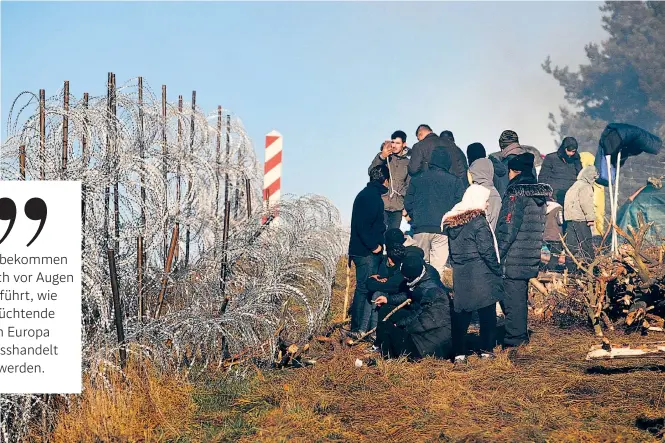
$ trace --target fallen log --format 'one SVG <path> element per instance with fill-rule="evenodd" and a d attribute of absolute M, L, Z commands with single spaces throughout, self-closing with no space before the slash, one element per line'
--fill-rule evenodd
<path fill-rule="evenodd" d="M 593 360 L 621 359 L 636 358 L 665 357 L 665 342 L 657 342 L 635 346 L 626 346 L 612 345 L 606 340 L 603 344 L 593 345 L 587 354 L 586 361 Z"/>

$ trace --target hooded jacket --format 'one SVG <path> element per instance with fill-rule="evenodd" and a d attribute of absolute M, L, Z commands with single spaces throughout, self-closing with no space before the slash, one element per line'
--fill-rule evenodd
<path fill-rule="evenodd" d="M 369 182 L 365 188 L 357 195 L 354 201 L 352 211 L 350 239 L 348 252 L 349 256 L 369 256 L 379 245 L 383 245 L 386 227 L 384 223 L 384 207 L 382 196 L 388 191 L 386 187 L 379 183 L 375 182 Z"/>
<path fill-rule="evenodd" d="M 461 201 L 465 188 L 464 181 L 448 172 L 452 161 L 444 149 L 438 148 L 432 151 L 429 169 L 411 179 L 404 204 L 407 212 L 411 218 L 410 224 L 414 234 L 423 233 L 441 233 L 440 225 L 443 215 L 451 209 L 457 202 Z"/>
<path fill-rule="evenodd" d="M 509 184 L 508 169 L 508 163 L 513 157 L 528 152 L 518 143 L 512 143 L 500 151 L 489 155 L 489 157 L 492 161 L 495 167 L 494 184 L 502 199 Z M 504 168 L 499 168 L 497 164 L 501 164 Z M 534 178 L 536 175 L 534 167 Z"/>
<path fill-rule="evenodd" d="M 480 185 L 490 190 L 489 205 L 487 213 L 487 218 L 492 228 L 495 230 L 501 207 L 501 198 L 493 183 L 494 175 L 494 167 L 491 160 L 484 158 L 480 158 L 473 162 L 469 168 L 473 183 Z"/>
<path fill-rule="evenodd" d="M 561 240 L 560 235 L 563 235 L 562 227 L 563 223 L 563 207 L 555 201 L 548 201 L 546 204 L 546 220 L 543 240 L 547 242 L 560 242 Z"/>
<path fill-rule="evenodd" d="M 537 183 L 535 177 L 522 173 L 516 177 L 510 182 L 502 201 L 502 206 L 496 232 L 500 255 L 505 277 L 510 279 L 527 280 L 538 275 L 546 216 L 546 203 L 553 191 L 549 185 Z"/>
<path fill-rule="evenodd" d="M 388 192 L 383 195 L 384 207 L 384 211 L 402 211 L 404 208 L 404 199 L 410 181 L 410 177 L 408 173 L 408 167 L 410 159 L 410 149 L 406 148 L 403 155 L 392 154 L 385 160 L 381 158 L 379 153 L 376 155 L 367 171 L 369 171 L 378 165 L 387 165 L 390 174 Z"/>
<path fill-rule="evenodd" d="M 594 166 L 588 166 L 583 168 L 578 175 L 575 183 L 573 184 L 565 195 L 564 214 L 565 221 L 578 221 L 582 222 L 595 221 L 594 200 L 594 195 L 593 186 L 598 173 Z"/>
<path fill-rule="evenodd" d="M 448 218 L 444 223 L 444 232 L 449 237 L 450 261 L 453 271 L 454 312 L 469 311 L 474 311 L 491 305 L 503 299 L 503 293 L 502 270 L 497 255 L 493 235 L 485 216 L 485 212 L 480 209 L 473 209 Z"/>
<path fill-rule="evenodd" d="M 434 356 L 444 358 L 449 357 L 445 351 L 450 348 L 452 337 L 450 302 L 447 292 L 426 273 L 412 289 L 410 297 L 420 301 L 411 314 L 400 319 L 396 324 L 404 329 L 410 336 L 421 356 Z"/>
<path fill-rule="evenodd" d="M 423 295 L 420 293 L 410 293 L 406 284 L 406 280 L 399 270 L 399 266 L 394 266 L 394 271 L 387 275 L 380 275 L 381 278 L 385 277 L 388 281 L 381 282 L 373 278 L 367 279 L 367 287 L 370 292 L 380 292 L 386 296 L 389 305 L 398 305 L 411 298 L 412 302 L 407 308 L 412 310 L 418 306 L 420 302 L 419 296 Z M 425 264 L 427 277 L 444 289 L 438 271 L 429 264 Z"/>
<path fill-rule="evenodd" d="M 581 159 L 578 151 L 570 158 L 565 151 L 565 145 L 562 144 L 557 151 L 546 155 L 542 165 L 538 179 L 539 182 L 547 184 L 551 186 L 553 190 L 553 197 L 560 205 L 564 205 L 564 201 L 566 193 L 570 187 L 574 184 L 582 168 Z"/>

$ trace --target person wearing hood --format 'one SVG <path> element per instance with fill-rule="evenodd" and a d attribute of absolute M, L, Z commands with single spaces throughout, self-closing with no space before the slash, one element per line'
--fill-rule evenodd
<path fill-rule="evenodd" d="M 469 168 L 478 159 L 488 158 L 492 163 L 493 171 L 492 182 L 494 187 L 499 194 L 499 198 L 503 197 L 502 193 L 499 189 L 506 176 L 507 179 L 508 167 L 503 163 L 494 154 L 487 157 L 485 148 L 480 142 L 471 143 L 467 148 L 467 155 L 469 162 Z M 502 188 L 505 193 L 505 186 Z M 473 183 L 471 179 L 468 182 Z"/>
<path fill-rule="evenodd" d="M 595 253 L 593 249 L 591 228 L 595 222 L 594 199 L 593 185 L 598 176 L 595 166 L 591 165 L 583 168 L 579 174 L 576 181 L 566 193 L 563 215 L 566 222 L 566 234 L 565 239 L 566 245 L 573 255 L 580 258 L 582 262 L 590 263 L 594 258 Z M 567 264 L 569 271 L 575 271 L 576 266 L 571 259 Z"/>
<path fill-rule="evenodd" d="M 489 205 L 486 213 L 487 219 L 492 228 L 495 230 L 501 207 L 501 198 L 498 192 L 494 186 L 493 178 L 494 176 L 494 168 L 492 162 L 486 158 L 479 158 L 472 163 L 469 169 L 472 183 L 476 185 L 480 185 L 489 190 Z"/>
<path fill-rule="evenodd" d="M 490 190 L 483 186 L 472 184 L 466 191 L 461 202 L 445 215 L 442 220 L 443 229 L 449 239 L 451 265 L 453 269 L 453 304 L 454 308 L 453 323 L 453 348 L 456 362 L 466 360 L 466 336 L 473 312 L 477 310 L 480 323 L 481 357 L 491 357 L 496 343 L 496 303 L 503 300 L 503 289 L 502 272 L 499 260 L 498 244 L 493 231 L 486 218 L 486 211 L 489 205 Z"/>
<path fill-rule="evenodd" d="M 410 177 L 408 173 L 408 167 L 410 159 L 410 151 L 406 144 L 406 135 L 403 131 L 397 130 L 391 136 L 391 140 L 383 143 L 380 152 L 376 155 L 371 164 L 369 170 L 378 165 L 387 165 L 389 173 L 389 192 L 383 195 L 385 222 L 387 229 L 396 228 L 400 228 L 404 206 L 404 197 L 409 184 Z"/>
<path fill-rule="evenodd" d="M 504 346 L 517 346 L 529 341 L 527 330 L 527 308 L 529 279 L 538 276 L 546 215 L 546 203 L 553 193 L 550 185 L 538 183 L 533 172 L 534 155 L 529 152 L 513 157 L 508 164 L 510 181 L 502 201 L 502 206 L 496 232 L 500 258 L 504 275 L 504 300 L 502 307 L 505 314 L 505 329 Z"/>
<path fill-rule="evenodd" d="M 464 180 L 466 176 L 469 165 L 463 151 L 456 145 L 453 133 L 449 130 L 444 130 L 439 136 L 443 144 L 444 149 L 446 149 L 451 159 L 452 164 L 450 170 L 452 174 Z"/>
<path fill-rule="evenodd" d="M 451 210 L 454 205 L 461 200 L 465 187 L 463 181 L 449 172 L 451 161 L 447 152 L 442 148 L 437 148 L 432 151 L 429 169 L 411 179 L 405 200 L 405 210 L 414 233 L 413 240 L 425 253 L 425 261 L 430 264 L 442 275 L 448 258 L 448 244 L 447 237 L 441 233 L 440 226 L 441 219 L 445 213 Z"/>
<path fill-rule="evenodd" d="M 388 358 L 393 358 L 405 355 L 414 360 L 429 356 L 441 358 L 449 358 L 452 345 L 452 338 L 450 308 L 450 300 L 447 293 L 427 272 L 426 264 L 420 256 L 413 254 L 406 256 L 400 267 L 408 288 L 409 298 L 420 301 L 407 315 L 403 315 L 398 319 L 389 318 L 378 323 L 376 345 L 384 356 Z"/>
<path fill-rule="evenodd" d="M 504 195 L 510 180 L 507 173 L 508 171 L 508 162 L 516 156 L 528 152 L 519 144 L 519 138 L 516 132 L 512 130 L 504 130 L 499 137 L 499 143 L 500 151 L 492 154 L 488 157 L 496 164 L 496 162 L 501 163 L 506 169 L 498 170 L 495 165 L 495 173 L 494 184 L 502 199 Z M 534 177 L 537 175 L 534 168 L 532 174 Z M 500 174 L 505 171 L 505 174 L 501 175 Z"/>
<path fill-rule="evenodd" d="M 391 311 L 409 298 L 409 293 L 405 278 L 401 272 L 400 267 L 406 257 L 414 255 L 413 247 L 405 247 L 402 245 L 394 245 L 387 248 L 386 266 L 380 267 L 379 275 L 370 277 L 367 282 L 367 286 L 370 292 L 374 292 L 374 302 L 378 310 L 378 320 L 380 321 Z M 430 265 L 426 264 L 426 271 L 430 279 L 442 287 L 444 286 L 437 271 Z M 411 304 L 403 308 L 399 312 L 394 314 L 394 319 L 398 318 L 418 306 L 420 300 L 416 298 L 412 298 Z M 419 252 L 414 254 L 423 259 L 422 250 L 419 249 Z M 377 325 L 373 323 L 372 327 Z M 420 294 L 415 294 L 416 297 Z"/>
<path fill-rule="evenodd" d="M 558 203 L 552 199 L 546 203 L 546 220 L 543 238 L 550 252 L 550 260 L 541 267 L 547 271 L 560 271 L 559 267 L 565 264 L 565 256 L 562 245 L 561 238 L 563 235 L 563 225 L 564 221 L 563 214 L 563 207 Z"/>
<path fill-rule="evenodd" d="M 368 184 L 355 198 L 352 211 L 350 239 L 348 252 L 349 260 L 354 262 L 356 270 L 356 286 L 351 307 L 351 332 L 358 335 L 368 330 L 372 309 L 366 282 L 369 277 L 377 273 L 383 250 L 385 228 L 384 219 L 384 204 L 381 196 L 387 192 L 389 172 L 385 164 L 371 169 L 369 175 L 370 180 Z"/>
<path fill-rule="evenodd" d="M 549 184 L 553 190 L 553 195 L 556 202 L 563 206 L 566 193 L 576 180 L 578 175 L 582 169 L 582 165 L 580 155 L 578 152 L 578 144 L 576 139 L 572 137 L 565 137 L 557 151 L 546 155 L 541 168 L 538 180 L 541 183 Z"/>

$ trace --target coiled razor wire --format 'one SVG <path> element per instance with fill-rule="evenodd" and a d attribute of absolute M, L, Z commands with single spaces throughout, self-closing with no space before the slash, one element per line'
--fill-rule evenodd
<path fill-rule="evenodd" d="M 39 180 L 43 171 L 45 180 L 82 180 L 86 215 L 83 237 L 83 369 L 97 379 L 105 380 L 104 368 L 116 367 L 118 346 L 114 323 L 107 248 L 118 247 L 115 253 L 128 352 L 150 359 L 160 370 L 171 371 L 184 364 L 193 367 L 221 367 L 230 360 L 250 358 L 254 364 L 266 366 L 273 361 L 279 333 L 292 343 L 304 343 L 321 327 L 329 309 L 336 267 L 346 241 L 337 209 L 325 198 L 313 195 L 299 197 L 287 196 L 279 203 L 279 223 L 262 227 L 259 220 L 269 214 L 261 204 L 262 173 L 250 140 L 239 118 L 225 112 L 219 126 L 219 113 L 208 114 L 186 102 L 180 112 L 177 104 L 167 103 L 165 119 L 162 115 L 162 105 L 144 81 L 141 106 L 137 79 L 132 79 L 106 96 L 90 97 L 87 103 L 70 95 L 68 110 L 64 105 L 64 90 L 44 101 L 45 147 L 41 157 L 39 95 L 23 91 L 13 103 L 7 125 L 8 137 L 0 150 L 0 180 L 22 180 L 18 148 L 25 148 L 25 180 Z M 36 395 L 5 395 L 0 397 L 0 430 L 3 441 L 16 441 L 25 436 L 33 419 L 43 414 L 52 419 L 55 412 Z M 143 284 L 148 316 L 140 319 L 137 277 L 137 237 L 142 237 L 146 256 Z M 231 211 L 226 255 L 228 259 L 228 277 L 224 294 L 219 291 L 224 252 L 222 232 L 226 182 Z M 174 224 L 179 223 L 178 254 L 170 273 L 165 274 L 165 263 Z M 155 319 L 156 300 L 163 276 L 169 279 L 164 314 Z M 63 119 L 68 118 L 67 164 L 63 169 Z M 118 225 L 114 222 L 114 184 L 118 183 Z M 184 262 L 185 232 L 189 231 L 189 262 Z M 108 217 L 105 202 L 107 188 L 110 195 Z M 253 185 L 247 197 L 246 181 Z M 253 209 L 248 215 L 248 201 Z"/>

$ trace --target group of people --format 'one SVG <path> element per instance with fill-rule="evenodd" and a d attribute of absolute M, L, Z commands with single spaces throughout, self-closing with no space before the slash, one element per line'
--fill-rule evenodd
<path fill-rule="evenodd" d="M 500 343 L 506 348 L 529 342 L 527 326 L 529 280 L 538 275 L 540 269 L 556 270 L 571 263 L 563 252 L 562 237 L 570 251 L 582 260 L 592 260 L 591 227 L 594 221 L 593 186 L 597 173 L 593 166 L 582 167 L 576 140 L 566 136 L 557 152 L 545 156 L 538 174 L 534 155 L 521 146 L 516 131 L 506 130 L 499 137 L 499 151 L 488 156 L 482 143 L 469 144 L 466 154 L 456 145 L 452 132 L 446 130 L 437 136 L 427 124 L 416 129 L 417 143 L 408 149 L 406 133 L 398 130 L 382 144 L 369 169 L 369 183 L 357 196 L 353 205 L 348 261 L 355 263 L 356 287 L 351 308 L 351 335 L 357 338 L 376 327 L 373 348 L 389 358 L 405 354 L 414 359 L 429 356 L 465 361 L 467 354 L 466 336 L 473 312 L 477 312 L 480 331 L 480 357 L 492 358 L 497 341 L 497 316 L 504 316 L 505 333 Z M 545 243 L 552 253 L 548 263 L 541 263 L 541 251 Z M 403 217 L 412 226 L 407 234 L 400 230 Z M 443 283 L 444 274 L 452 269 L 452 285 Z"/>

